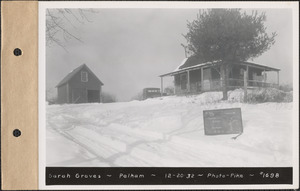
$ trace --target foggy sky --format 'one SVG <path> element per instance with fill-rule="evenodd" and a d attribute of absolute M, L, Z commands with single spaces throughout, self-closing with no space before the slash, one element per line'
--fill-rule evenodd
<path fill-rule="evenodd" d="M 84 43 L 74 41 L 70 41 L 65 43 L 67 51 L 58 46 L 53 45 L 46 48 L 46 89 L 53 89 L 70 71 L 84 63 L 93 71 L 104 84 L 103 91 L 116 95 L 119 101 L 127 101 L 146 87 L 160 87 L 160 80 L 159 75 L 173 71 L 181 62 L 185 57 L 184 50 L 180 43 L 186 44 L 186 41 L 182 35 L 187 33 L 187 20 L 191 21 L 197 18 L 198 9 L 97 9 L 97 13 L 86 14 L 91 22 L 84 22 L 84 24 L 78 24 L 74 27 L 69 26 L 69 30 L 79 36 Z M 280 74 L 280 83 L 291 83 L 293 79 L 292 74 L 293 69 L 292 40 L 292 11 L 288 9 L 263 9 L 266 13 L 267 19 L 266 24 L 268 33 L 277 32 L 276 42 L 271 49 L 258 58 L 249 61 L 281 69 Z M 164 87 L 172 85 L 172 77 L 166 77 Z"/>

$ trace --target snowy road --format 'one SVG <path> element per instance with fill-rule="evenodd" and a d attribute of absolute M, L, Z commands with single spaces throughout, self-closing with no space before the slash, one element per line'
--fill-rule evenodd
<path fill-rule="evenodd" d="M 130 167 L 134 166 L 145 167 L 189 167 L 250 166 L 290 166 L 292 162 L 292 103 L 284 103 L 244 104 L 235 102 L 219 102 L 221 95 L 213 92 L 189 97 L 168 97 L 138 101 L 100 104 L 56 105 L 47 106 L 46 134 L 47 142 L 47 166 L 125 166 Z M 233 135 L 204 136 L 202 110 L 241 107 L 243 120 L 244 133 L 234 141 Z"/>

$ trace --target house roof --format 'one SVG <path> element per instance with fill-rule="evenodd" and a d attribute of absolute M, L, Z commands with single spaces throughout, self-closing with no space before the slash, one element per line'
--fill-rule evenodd
<path fill-rule="evenodd" d="M 72 77 L 76 75 L 82 68 L 86 68 L 89 72 L 90 73 L 102 84 L 100 85 L 104 85 L 94 73 L 88 68 L 86 64 L 83 64 L 73 70 L 66 76 L 60 81 L 56 87 L 57 87 L 61 86 L 65 84 L 72 79 Z"/>
<path fill-rule="evenodd" d="M 204 62 L 204 61 L 195 56 L 192 56 L 188 58 L 185 58 L 179 66 L 172 72 L 167 73 L 159 76 L 160 77 L 169 76 L 167 75 L 172 75 L 186 71 L 191 70 L 198 69 L 202 67 L 208 67 L 216 64 L 220 64 L 222 62 L 221 60 L 217 60 L 208 62 Z M 280 71 L 280 69 L 275 68 L 259 64 L 251 63 L 252 62 L 239 61 L 241 62 L 236 62 L 236 64 L 241 64 L 263 69 L 266 71 Z"/>
<path fill-rule="evenodd" d="M 206 63 L 205 60 L 202 59 L 198 57 L 194 56 L 190 56 L 190 57 L 184 59 L 184 60 L 181 64 L 181 65 L 177 67 L 177 70 L 182 69 L 189 67 L 191 67 L 197 65 L 201 63 Z"/>

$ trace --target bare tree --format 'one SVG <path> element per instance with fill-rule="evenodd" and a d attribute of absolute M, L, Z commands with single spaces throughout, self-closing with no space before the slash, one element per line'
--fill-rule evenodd
<path fill-rule="evenodd" d="M 85 24 L 87 22 L 91 22 L 93 21 L 89 18 L 91 14 L 97 13 L 97 11 L 93 9 L 47 9 L 46 12 L 46 45 L 49 46 L 53 45 L 57 45 L 61 47 L 65 50 L 67 51 L 65 43 L 71 41 L 71 40 L 75 40 L 78 42 L 83 43 L 83 42 L 78 32 L 78 26 Z"/>

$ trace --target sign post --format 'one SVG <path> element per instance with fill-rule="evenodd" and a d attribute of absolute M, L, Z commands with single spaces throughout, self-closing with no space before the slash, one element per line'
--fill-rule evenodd
<path fill-rule="evenodd" d="M 230 134 L 241 134 L 243 131 L 242 118 L 241 113 L 241 109 L 239 108 L 229 108 L 231 109 L 226 109 L 208 110 L 204 110 L 203 113 L 204 125 L 205 135 L 211 135 Z"/>

